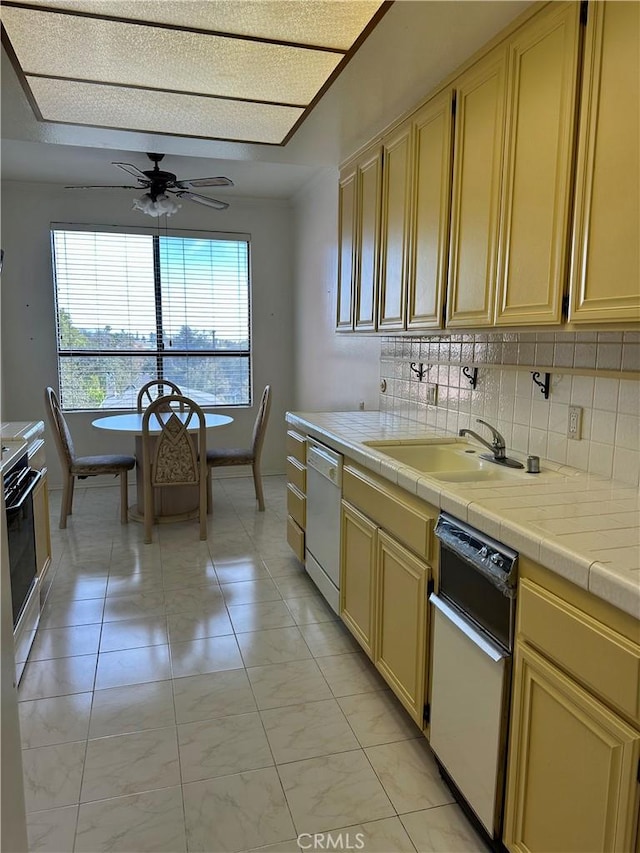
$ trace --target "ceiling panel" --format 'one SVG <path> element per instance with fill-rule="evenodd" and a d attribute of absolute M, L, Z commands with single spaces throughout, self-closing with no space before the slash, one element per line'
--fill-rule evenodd
<path fill-rule="evenodd" d="M 250 140 L 272 144 L 279 142 L 305 111 L 300 108 L 211 98 L 162 92 L 114 87 L 71 81 L 52 80 L 45 78 L 32 77 L 27 80 L 45 120 L 124 129 L 134 129 L 163 134 L 195 136 L 215 139 Z"/>
<path fill-rule="evenodd" d="M 120 0 L 46 0 L 43 4 L 6 0 L 0 9 L 3 41 L 39 120 L 176 134 L 175 111 L 186 117 L 180 134 L 284 145 L 344 66 L 353 52 L 390 6 L 390 2 L 353 2 L 349 0 L 287 0 L 281 3 L 268 0 L 141 0 L 125 3 Z M 214 104 L 202 105 L 203 116 L 190 116 L 196 102 L 175 96 L 215 97 Z M 148 97 L 135 97 L 136 111 L 127 103 L 131 91 L 148 91 Z M 255 108 L 239 107 L 241 102 L 252 102 Z M 220 107 L 224 98 L 230 100 L 226 108 Z M 292 113 L 283 107 L 303 108 Z M 158 100 L 157 93 L 162 91 L 163 105 Z M 202 131 L 210 125 L 215 131 Z"/>
<path fill-rule="evenodd" d="M 1 14 L 23 73 L 147 87 L 306 106 L 343 58 L 340 54 L 261 42 L 241 40 L 97 19 L 61 15 L 7 7 Z"/>
<path fill-rule="evenodd" d="M 296 0 L 231 0 L 226 2 L 194 0 L 110 0 L 50 0 L 45 5 L 58 9 L 161 23 L 174 26 L 204 29 L 266 39 L 324 46 L 348 51 L 382 4 L 380 0 Z M 43 5 L 41 0 L 23 0 L 24 5 Z"/>

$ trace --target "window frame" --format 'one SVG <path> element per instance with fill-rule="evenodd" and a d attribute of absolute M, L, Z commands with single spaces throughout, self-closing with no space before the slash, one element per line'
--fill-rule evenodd
<path fill-rule="evenodd" d="M 173 357 L 184 358 L 188 357 L 221 358 L 243 357 L 248 359 L 248 401 L 240 403 L 200 404 L 204 410 L 252 408 L 253 404 L 253 370 L 252 251 L 251 234 L 242 232 L 202 231 L 194 229 L 180 229 L 164 226 L 138 226 L 100 225 L 84 223 L 50 222 L 51 257 L 55 323 L 57 384 L 62 408 L 64 412 L 106 412 L 131 411 L 131 407 L 87 408 L 65 407 L 61 383 L 61 359 L 84 357 L 89 358 L 143 356 L 156 359 L 156 374 L 152 379 L 162 379 L 162 366 L 164 359 Z M 241 350 L 168 350 L 159 348 L 143 350 L 60 349 L 60 319 L 54 236 L 55 231 L 72 231 L 90 233 L 113 233 L 127 235 L 147 235 L 153 238 L 153 259 L 154 299 L 156 314 L 156 340 L 163 346 L 163 331 L 161 327 L 162 309 L 160 266 L 160 238 L 167 237 L 213 241 L 247 243 L 247 336 L 248 348 Z"/>

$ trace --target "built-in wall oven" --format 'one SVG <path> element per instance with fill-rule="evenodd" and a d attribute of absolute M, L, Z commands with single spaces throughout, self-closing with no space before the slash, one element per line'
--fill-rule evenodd
<path fill-rule="evenodd" d="M 518 553 L 446 513 L 441 513 L 436 528 L 440 544 L 440 580 L 437 594 L 431 594 L 433 629 L 433 656 L 430 713 L 430 742 L 445 780 L 495 849 L 502 849 L 501 844 L 511 670 L 514 637 L 516 582 Z"/>
<path fill-rule="evenodd" d="M 33 492 L 42 477 L 42 473 L 30 468 L 26 452 L 3 476 L 3 484 L 5 505 L 14 632 L 27 615 L 33 594 L 37 594 L 36 583 L 37 566 L 36 559 L 33 502 Z M 39 615 L 39 601 L 35 610 Z M 35 631 L 34 626 L 29 626 L 30 631 Z"/>

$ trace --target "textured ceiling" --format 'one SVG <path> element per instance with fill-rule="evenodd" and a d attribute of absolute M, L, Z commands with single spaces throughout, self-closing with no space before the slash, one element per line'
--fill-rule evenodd
<path fill-rule="evenodd" d="M 131 4 L 112 0 L 36 3 L 6 1 L 1 10 L 3 43 L 16 68 L 37 118 L 42 121 L 214 139 L 275 144 L 285 143 L 390 4 L 374 0 L 297 0 L 286 2 L 267 0 L 188 0 L 184 2 L 140 0 Z"/>

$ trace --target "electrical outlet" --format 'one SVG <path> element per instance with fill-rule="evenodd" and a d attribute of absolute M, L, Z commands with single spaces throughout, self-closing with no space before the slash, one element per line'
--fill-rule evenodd
<path fill-rule="evenodd" d="M 365 407 L 365 403 L 364 401 L 360 401 L 359 404 L 359 409 L 360 411 L 364 411 Z"/>
<path fill-rule="evenodd" d="M 567 435 L 569 439 L 577 440 L 581 440 L 582 422 L 582 415 L 583 411 L 582 407 L 576 406 L 569 406 L 568 424 Z"/>
<path fill-rule="evenodd" d="M 430 405 L 437 406 L 437 400 L 438 384 L 428 384 L 426 387 L 426 402 Z"/>

